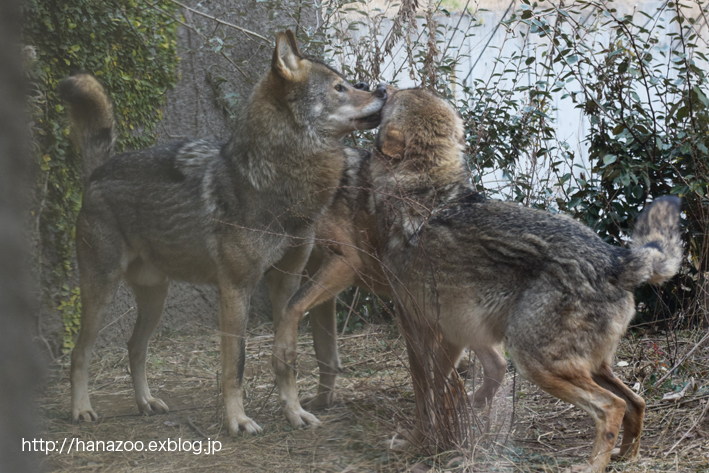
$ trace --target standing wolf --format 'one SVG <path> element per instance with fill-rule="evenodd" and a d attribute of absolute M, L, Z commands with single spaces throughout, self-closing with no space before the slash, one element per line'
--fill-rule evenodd
<path fill-rule="evenodd" d="M 301 54 L 292 32 L 278 33 L 271 67 L 258 84 L 240 114 L 233 136 L 225 145 L 192 139 L 111 157 L 115 140 L 114 119 L 110 100 L 95 78 L 84 73 L 65 79 L 59 90 L 69 106 L 75 140 L 82 149 L 85 190 L 76 230 L 82 306 L 81 329 L 71 358 L 72 420 L 94 421 L 98 418 L 89 401 L 88 378 L 91 350 L 111 299 L 121 278 L 125 279 L 135 293 L 138 309 L 137 322 L 128 344 L 130 365 L 138 407 L 143 414 L 168 412 L 166 404 L 150 394 L 145 369 L 148 340 L 161 317 L 170 279 L 218 285 L 220 300 L 219 315 L 224 398 L 229 434 L 256 433 L 261 428 L 244 413 L 242 387 L 245 358 L 245 332 L 250 298 L 256 284 L 266 272 L 274 306 L 274 322 L 277 326 L 282 309 L 297 286 L 311 247 L 313 226 L 331 199 L 341 175 L 345 158 L 341 138 L 351 131 L 376 127 L 387 94 L 383 86 L 371 93 L 351 86 L 341 75 L 324 64 Z"/>
<path fill-rule="evenodd" d="M 678 197 L 660 197 L 643 211 L 635 226 L 632 248 L 613 247 L 603 242 L 592 230 L 570 218 L 512 204 L 476 198 L 468 186 L 462 153 L 463 123 L 455 108 L 430 92 L 415 89 L 390 93 L 383 111 L 372 166 L 372 182 L 380 237 L 385 243 L 381 256 L 404 326 L 413 324 L 441 335 L 439 349 L 432 355 L 409 348 L 419 420 L 424 413 L 423 400 L 432 381 L 425 371 L 426 356 L 435 356 L 437 364 L 451 373 L 465 347 L 490 353 L 505 340 L 510 357 L 521 374 L 549 393 L 586 411 L 595 420 L 596 434 L 589 462 L 573 469 L 589 473 L 603 471 L 609 461 L 622 424 L 624 431 L 619 455 L 627 459 L 637 458 L 645 408 L 644 401 L 613 374 L 611 367 L 616 348 L 635 312 L 633 289 L 644 282 L 660 284 L 678 272 L 682 255 L 679 226 L 680 204 Z M 505 369 L 497 371 L 501 384 Z"/>
<path fill-rule="evenodd" d="M 310 406 L 330 404 L 339 360 L 336 347 L 333 296 L 353 283 L 395 298 L 407 339 L 417 401 L 418 429 L 404 436 L 418 442 L 430 416 L 424 401 L 432 389 L 441 390 L 439 374 L 451 374 L 464 347 L 473 349 L 485 368 L 485 381 L 474 397 L 475 404 L 489 403 L 502 381 L 507 367 L 498 347 L 506 339 L 511 358 L 524 376 L 552 394 L 585 409 L 596 421 L 597 434 L 590 463 L 580 466 L 583 472 L 601 471 L 607 463 L 622 422 L 624 433 L 619 455 L 630 460 L 638 455 L 645 402 L 614 376 L 610 367 L 617 344 L 634 313 L 632 289 L 643 282 L 661 283 L 676 273 L 681 259 L 678 198 L 659 198 L 642 213 L 635 227 L 633 249 L 611 247 L 600 240 L 590 229 L 567 217 L 487 200 L 469 186 L 462 155 L 463 131 L 461 117 L 448 103 L 426 90 L 390 90 L 373 156 L 349 154 L 348 168 L 334 202 L 317 225 L 320 248 L 313 266 L 319 269 L 291 300 L 275 337 L 273 362 L 286 416 L 296 426 L 301 417 L 294 374 L 298 322 L 309 307 L 320 304 L 310 312 L 320 373 L 318 394 Z M 430 357 L 440 370 L 430 373 Z"/>

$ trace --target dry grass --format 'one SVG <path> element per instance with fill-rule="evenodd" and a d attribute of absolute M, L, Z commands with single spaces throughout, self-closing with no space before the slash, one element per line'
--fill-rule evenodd
<path fill-rule="evenodd" d="M 177 472 L 181 471 L 394 472 L 409 471 L 550 472 L 580 461 L 589 453 L 592 439 L 592 420 L 578 409 L 552 398 L 513 374 L 512 369 L 491 410 L 477 412 L 474 447 L 464 455 L 459 452 L 444 452 L 434 457 L 422 457 L 414 452 L 394 453 L 385 446 L 393 430 L 412 417 L 414 407 L 403 343 L 393 326 L 375 325 L 341 339 L 342 360 L 345 370 L 338 383 L 339 399 L 333 408 L 318 413 L 323 425 L 316 429 L 294 430 L 288 425 L 279 408 L 270 363 L 272 336 L 268 327 L 254 327 L 247 345 L 246 410 L 264 429 L 263 435 L 230 439 L 222 426 L 223 411 L 218 392 L 218 337 L 216 333 L 194 336 L 173 335 L 156 340 L 151 344 L 149 374 L 153 393 L 166 401 L 172 410 L 168 415 L 138 417 L 127 365 L 127 352 L 123 349 L 102 349 L 92 367 L 90 389 L 93 405 L 103 420 L 96 424 L 71 425 L 70 419 L 68 364 L 59 365 L 41 395 L 42 438 L 58 441 L 74 438 L 83 440 L 162 441 L 169 439 L 204 440 L 203 436 L 221 441 L 223 450 L 212 455 L 177 452 L 77 452 L 46 455 L 45 468 L 49 471 L 117 472 L 122 471 Z M 612 463 L 612 472 L 709 472 L 709 420 L 705 410 L 709 396 L 709 347 L 700 347 L 681 365 L 684 378 L 694 377 L 699 389 L 676 403 L 660 402 L 663 392 L 644 393 L 648 407 L 640 461 L 634 464 Z M 662 363 L 670 366 L 695 346 L 700 334 L 688 334 L 682 339 L 671 342 L 645 337 L 624 340 L 617 358 L 629 364 L 617 370 L 627 383 L 648 387 L 654 371 L 656 380 L 662 373 Z M 316 392 L 316 366 L 309 334 L 305 333 L 300 338 L 299 379 L 301 395 Z M 481 381 L 479 365 L 471 357 L 462 363 L 469 388 Z"/>

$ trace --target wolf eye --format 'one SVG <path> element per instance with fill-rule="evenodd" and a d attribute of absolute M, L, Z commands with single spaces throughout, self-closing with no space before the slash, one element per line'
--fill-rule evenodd
<path fill-rule="evenodd" d="M 335 86 L 335 90 L 339 92 L 343 92 L 345 89 L 344 85 L 338 84 Z"/>

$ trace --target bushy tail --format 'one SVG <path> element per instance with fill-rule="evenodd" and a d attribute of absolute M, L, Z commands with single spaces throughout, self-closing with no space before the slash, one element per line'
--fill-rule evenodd
<path fill-rule="evenodd" d="M 58 91 L 60 96 L 66 103 L 70 114 L 72 139 L 81 152 L 83 173 L 84 180 L 88 180 L 93 170 L 105 162 L 113 153 L 114 144 L 116 139 L 115 122 L 112 102 L 102 86 L 93 75 L 86 73 L 79 73 L 63 80 L 59 85 Z"/>
<path fill-rule="evenodd" d="M 632 289 L 645 282 L 660 284 L 674 276 L 679 270 L 682 257 L 682 248 L 679 222 L 681 209 L 680 199 L 673 196 L 665 196 L 657 199 L 642 212 L 637 221 L 633 235 L 633 247 L 625 263 L 620 280 L 621 284 L 628 289 Z"/>

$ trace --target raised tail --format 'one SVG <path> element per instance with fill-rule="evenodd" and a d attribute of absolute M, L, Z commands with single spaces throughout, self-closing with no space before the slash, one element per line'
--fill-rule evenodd
<path fill-rule="evenodd" d="M 72 139 L 81 152 L 83 175 L 85 182 L 90 176 L 92 171 L 103 163 L 112 155 L 116 137 L 115 122 L 112 102 L 102 86 L 93 75 L 86 73 L 79 73 L 63 80 L 59 85 L 58 89 L 60 97 L 64 100 L 68 107 L 71 123 L 71 133 Z"/>
<path fill-rule="evenodd" d="M 663 196 L 653 201 L 641 214 L 636 222 L 633 238 L 632 248 L 624 262 L 620 281 L 622 285 L 628 289 L 632 289 L 645 282 L 660 284 L 674 276 L 679 270 L 682 257 L 682 248 L 680 230 L 680 218 L 681 206 L 679 198 L 672 196 Z"/>

